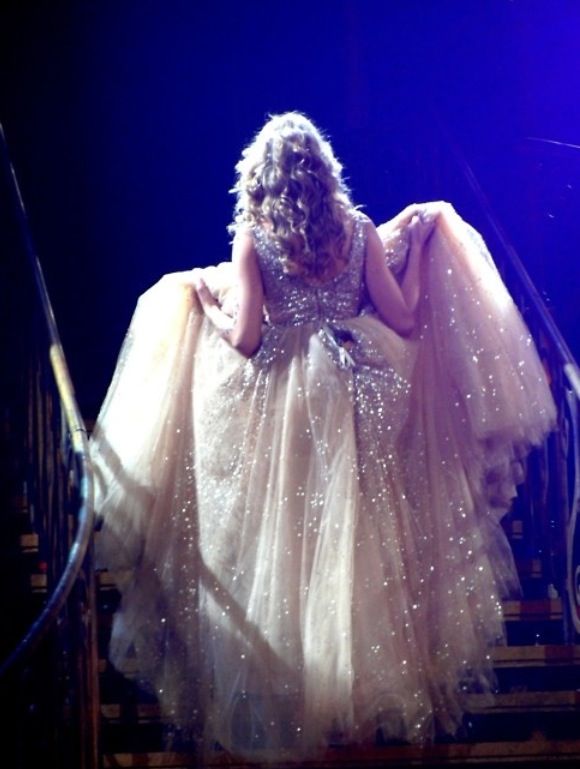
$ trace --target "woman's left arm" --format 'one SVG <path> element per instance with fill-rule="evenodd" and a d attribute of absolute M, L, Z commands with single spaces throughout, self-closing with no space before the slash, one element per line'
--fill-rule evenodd
<path fill-rule="evenodd" d="M 233 242 L 232 259 L 237 280 L 238 296 L 238 310 L 235 320 L 224 313 L 215 297 L 201 278 L 196 278 L 195 285 L 198 297 L 205 313 L 226 340 L 236 349 L 246 357 L 252 356 L 260 346 L 262 334 L 263 306 L 263 286 L 253 239 L 249 232 L 239 232 Z"/>

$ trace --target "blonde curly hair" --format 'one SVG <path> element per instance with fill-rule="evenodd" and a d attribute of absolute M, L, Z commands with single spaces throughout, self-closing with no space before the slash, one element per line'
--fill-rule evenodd
<path fill-rule="evenodd" d="M 279 247 L 285 271 L 315 281 L 323 281 L 332 277 L 346 264 L 345 246 L 348 232 L 347 226 L 354 210 L 348 190 L 342 178 L 342 166 L 335 156 L 329 143 L 311 120 L 297 111 L 272 116 L 244 151 L 236 166 L 237 180 L 231 192 L 237 195 L 234 221 L 228 228 L 233 235 L 241 228 L 258 226 L 265 227 Z"/>

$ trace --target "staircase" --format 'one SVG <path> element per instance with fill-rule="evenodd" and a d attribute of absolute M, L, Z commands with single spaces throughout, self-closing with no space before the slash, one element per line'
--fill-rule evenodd
<path fill-rule="evenodd" d="M 11 618 L 0 636 L 1 658 L 16 650 L 0 668 L 0 687 L 10 711 L 0 724 L 4 765 L 24 769 L 45 765 L 66 769 L 94 769 L 102 767 L 191 767 L 200 765 L 191 746 L 181 745 L 162 724 L 157 702 L 138 687 L 138 670 L 123 678 L 111 666 L 105 657 L 112 618 L 117 602 L 116 575 L 105 571 L 97 573 L 96 608 L 93 602 L 91 547 L 84 538 L 93 523 L 86 509 L 88 476 L 81 466 L 86 448 L 74 436 L 83 428 L 71 413 L 72 391 L 61 390 L 63 360 L 57 339 L 47 331 L 51 314 L 43 283 L 31 278 L 34 270 L 24 266 L 22 250 L 13 246 L 19 236 L 12 233 L 8 259 L 1 262 L 0 343 L 0 408 L 1 514 L 0 521 L 1 616 Z M 505 258 L 504 273 L 519 300 L 547 365 L 559 411 L 559 432 L 529 459 L 528 478 L 505 525 L 516 557 L 524 591 L 524 600 L 504 603 L 508 643 L 493 650 L 498 692 L 493 703 L 472 694 L 469 711 L 458 737 L 422 747 L 378 742 L 372 747 L 331 746 L 319 760 L 308 763 L 313 767 L 434 767 L 475 765 L 492 769 L 511 767 L 580 766 L 580 601 L 571 579 L 579 563 L 577 530 L 579 463 L 577 368 L 558 333 L 532 300 L 534 291 L 527 286 L 502 235 L 491 227 L 493 253 Z M 216 751 L 213 766 L 236 766 L 235 760 Z M 36 307 L 39 294 L 45 303 L 22 318 L 21 307 Z M 92 636 L 95 613 L 98 617 L 98 645 Z M 96 719 L 100 724 L 100 752 L 96 753 Z M 5 237 L 6 223 L 0 216 L 0 233 Z"/>
<path fill-rule="evenodd" d="M 580 765 L 580 638 L 568 634 L 565 617 L 567 609 L 561 597 L 555 597 L 555 587 L 546 584 L 539 559 L 531 565 L 525 559 L 521 564 L 521 575 L 527 596 L 522 600 L 504 602 L 504 609 L 507 631 L 507 645 L 494 648 L 493 655 L 498 691 L 493 703 L 481 695 L 471 694 L 469 713 L 465 720 L 462 733 L 454 740 L 448 740 L 425 747 L 377 744 L 374 748 L 330 747 L 321 759 L 307 763 L 311 767 L 440 766 L 474 765 L 497 768 L 515 765 L 530 767 L 553 763 L 571 767 Z M 138 688 L 136 669 L 126 678 L 119 675 L 106 660 L 106 650 L 112 615 L 118 601 L 114 574 L 103 571 L 98 574 L 101 714 L 101 733 L 104 767 L 196 767 L 194 752 L 164 749 L 165 734 L 157 703 Z M 516 551 L 525 539 L 523 520 L 512 517 L 506 525 Z M 232 758 L 217 754 L 213 765 L 236 766 Z M 538 597 L 549 592 L 553 597 Z"/>
<path fill-rule="evenodd" d="M 580 765 L 580 638 L 569 635 L 565 619 L 567 607 L 561 597 L 554 597 L 554 587 L 546 584 L 540 558 L 532 561 L 521 559 L 519 565 L 526 598 L 504 603 L 508 645 L 496 647 L 493 652 L 498 692 L 493 703 L 480 695 L 470 695 L 470 713 L 458 738 L 423 747 L 403 745 L 380 745 L 359 749 L 344 747 L 329 748 L 324 757 L 308 765 L 313 767 L 438 766 L 474 765 L 497 768 L 515 765 L 529 767 L 553 763 L 571 767 Z M 101 743 L 103 767 L 197 767 L 194 753 L 187 749 L 166 750 L 167 732 L 162 723 L 157 702 L 138 687 L 136 669 L 124 678 L 107 661 L 106 652 L 113 614 L 119 598 L 113 573 L 102 571 L 97 573 Z M 41 607 L 47 596 L 47 578 L 37 535 L 30 532 L 20 534 L 21 563 L 27 564 L 29 603 Z M 524 520 L 510 516 L 506 527 L 516 554 L 525 541 Z M 229 757 L 221 759 L 217 754 L 214 765 L 236 766 Z M 26 529 L 27 513 L 22 509 L 22 530 Z M 539 597 L 543 594 L 551 593 L 553 597 Z"/>

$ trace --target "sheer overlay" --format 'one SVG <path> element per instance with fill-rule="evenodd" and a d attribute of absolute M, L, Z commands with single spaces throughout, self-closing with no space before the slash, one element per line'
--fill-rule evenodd
<path fill-rule="evenodd" d="M 357 213 L 348 268 L 331 282 L 316 288 L 283 273 L 276 248 L 263 230 L 253 231 L 265 290 L 266 315 L 261 349 L 249 360 L 232 350 L 200 311 L 188 272 L 166 276 L 140 298 L 91 442 L 98 483 L 97 506 L 104 523 L 98 545 L 101 563 L 118 572 L 122 601 L 114 622 L 109 658 L 122 671 L 130 660 L 157 695 L 167 720 L 192 735 L 202 748 L 269 760 L 314 754 L 329 743 L 372 740 L 380 728 L 385 739 L 428 740 L 439 730 L 453 733 L 462 721 L 465 692 L 491 690 L 490 647 L 503 639 L 501 597 L 519 590 L 512 554 L 499 522 L 510 505 L 527 451 L 553 427 L 554 407 L 534 345 L 479 235 L 446 205 L 423 247 L 422 289 L 416 333 L 406 340 L 380 322 L 368 306 L 364 288 L 365 218 Z M 204 270 L 204 279 L 227 308 L 236 306 L 229 263 Z M 405 234 L 387 224 L 379 228 L 392 268 L 404 270 Z"/>

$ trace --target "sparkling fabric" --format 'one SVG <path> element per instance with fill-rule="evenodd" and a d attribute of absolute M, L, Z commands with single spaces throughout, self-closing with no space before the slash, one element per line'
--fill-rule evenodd
<path fill-rule="evenodd" d="M 357 214 L 348 264 L 343 274 L 321 287 L 283 273 L 279 253 L 264 231 L 253 232 L 265 289 L 266 319 L 261 350 L 249 361 L 228 346 L 198 309 L 188 273 L 167 276 L 140 299 L 92 440 L 92 454 L 98 479 L 97 506 L 104 522 L 98 545 L 101 562 L 118 571 L 123 599 L 114 624 L 110 658 L 121 671 L 134 656 L 142 678 L 157 694 L 168 720 L 198 741 L 199 751 L 225 750 L 242 757 L 270 761 L 313 756 L 329 744 L 373 740 L 380 729 L 384 739 L 429 740 L 439 730 L 453 733 L 461 722 L 465 692 L 491 689 L 490 647 L 503 639 L 501 596 L 518 591 L 512 554 L 498 521 L 510 505 L 525 453 L 553 427 L 554 407 L 536 351 L 479 235 L 447 207 L 425 244 L 417 332 L 406 340 L 380 322 L 365 303 L 365 219 Z M 236 307 L 230 266 L 206 269 L 204 279 L 227 306 Z M 407 233 L 381 228 L 388 258 L 404 264 Z"/>

